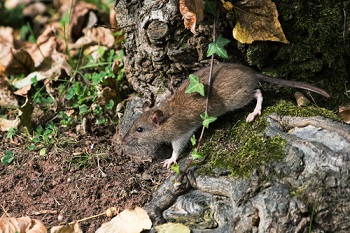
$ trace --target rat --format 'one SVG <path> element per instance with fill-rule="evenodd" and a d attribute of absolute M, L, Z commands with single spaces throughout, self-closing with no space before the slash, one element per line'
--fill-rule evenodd
<path fill-rule="evenodd" d="M 170 98 L 160 103 L 160 106 L 151 107 L 148 101 L 143 106 L 143 112 L 139 118 L 135 121 L 126 135 L 121 140 L 122 144 L 134 145 L 137 144 L 159 144 L 165 142 L 171 143 L 173 150 L 172 155 L 170 159 L 165 160 L 164 167 L 168 168 L 176 161 L 192 135 L 196 129 L 202 125 L 202 121 L 200 114 L 204 113 L 206 109 L 206 94 L 204 97 L 197 93 L 186 94 L 185 91 L 189 84 L 189 80 L 185 80 Z M 240 64 L 230 64 L 222 63 L 213 66 L 211 86 L 209 94 L 208 116 L 219 117 L 227 112 L 242 108 L 254 99 L 258 100 L 254 110 L 246 119 L 247 123 L 253 121 L 256 116 L 261 114 L 263 98 L 260 90 L 258 89 L 259 81 L 291 87 L 304 89 L 315 92 L 329 98 L 330 96 L 326 91 L 307 83 L 274 78 L 260 74 L 248 67 Z M 194 73 L 207 88 L 208 85 L 208 78 L 211 67 L 206 67 Z"/>

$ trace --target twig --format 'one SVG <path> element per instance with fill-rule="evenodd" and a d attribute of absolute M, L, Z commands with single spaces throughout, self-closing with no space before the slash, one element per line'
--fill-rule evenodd
<path fill-rule="evenodd" d="M 212 77 L 214 62 L 214 54 L 212 54 L 211 57 L 210 68 L 208 80 L 208 87 L 206 99 L 206 111 L 209 115 L 208 111 L 209 109 L 209 98 L 210 94 Z M 183 171 L 180 175 L 178 179 L 178 181 L 180 184 L 182 180 L 184 176 L 184 175 L 191 165 L 193 161 L 192 157 L 187 163 L 186 166 Z M 205 126 L 202 126 L 200 137 L 199 137 L 196 149 L 198 152 L 200 151 L 201 143 L 202 142 L 205 130 Z M 213 41 L 215 44 L 216 38 L 216 32 L 217 16 L 214 20 L 213 31 Z"/>

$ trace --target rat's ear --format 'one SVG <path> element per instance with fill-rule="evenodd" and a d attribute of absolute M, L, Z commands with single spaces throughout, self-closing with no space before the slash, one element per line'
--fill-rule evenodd
<path fill-rule="evenodd" d="M 159 110 L 155 110 L 152 115 L 151 117 L 151 121 L 158 126 L 159 126 L 159 125 L 164 119 L 163 115 L 164 117 L 164 115 L 162 111 L 158 109 Z"/>
<path fill-rule="evenodd" d="M 148 101 L 146 101 L 146 103 L 145 101 L 142 107 L 142 108 L 144 112 L 149 110 L 150 108 L 151 103 Z"/>

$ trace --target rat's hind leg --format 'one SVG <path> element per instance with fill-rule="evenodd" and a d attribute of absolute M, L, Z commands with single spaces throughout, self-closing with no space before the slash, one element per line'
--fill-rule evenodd
<path fill-rule="evenodd" d="M 256 106 L 253 112 L 249 114 L 247 118 L 246 117 L 246 122 L 250 122 L 254 120 L 255 116 L 260 115 L 261 115 L 262 106 L 263 98 L 262 94 L 260 90 L 261 89 L 258 89 L 254 91 L 254 97 L 255 97 L 257 101 Z"/>

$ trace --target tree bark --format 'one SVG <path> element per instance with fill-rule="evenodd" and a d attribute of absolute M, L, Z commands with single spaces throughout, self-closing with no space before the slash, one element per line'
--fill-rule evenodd
<path fill-rule="evenodd" d="M 117 20 L 120 27 L 124 27 L 126 40 L 124 46 L 126 54 L 124 59 L 125 75 L 135 91 L 143 94 L 148 98 L 152 98 L 162 93 L 169 93 L 173 92 L 173 88 L 183 81 L 188 75 L 192 71 L 209 64 L 209 60 L 206 57 L 206 53 L 212 34 L 212 22 L 203 22 L 197 26 L 195 35 L 188 30 L 184 28 L 182 17 L 179 11 L 179 0 L 135 1 L 117 1 L 115 7 L 117 14 Z"/>

